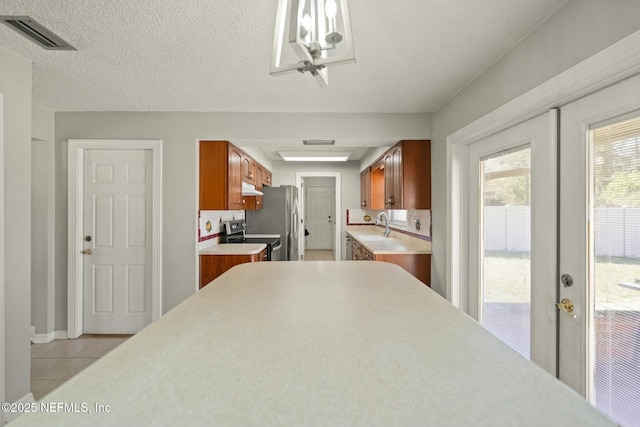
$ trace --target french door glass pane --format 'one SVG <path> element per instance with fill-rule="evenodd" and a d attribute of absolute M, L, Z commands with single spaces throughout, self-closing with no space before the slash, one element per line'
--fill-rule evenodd
<path fill-rule="evenodd" d="M 590 207 L 592 218 L 590 269 L 591 321 L 591 381 L 590 398 L 598 409 L 623 426 L 640 426 L 640 118 L 620 122 L 590 131 L 591 166 L 590 193 Z"/>
<path fill-rule="evenodd" d="M 525 357 L 530 359 L 530 331 L 531 283 L 531 235 L 530 231 L 531 205 L 531 149 L 527 147 L 490 157 L 481 161 L 481 215 L 482 219 L 481 256 L 481 321 L 482 325 Z"/>

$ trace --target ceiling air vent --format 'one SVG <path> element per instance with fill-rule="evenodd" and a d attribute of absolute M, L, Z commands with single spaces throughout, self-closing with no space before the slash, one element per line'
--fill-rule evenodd
<path fill-rule="evenodd" d="M 0 21 L 11 28 L 47 50 L 76 50 L 74 47 L 33 19 L 27 16 L 0 16 Z"/>
<path fill-rule="evenodd" d="M 315 146 L 324 145 L 335 145 L 335 140 L 303 140 L 303 144 L 306 145 L 311 145 Z"/>

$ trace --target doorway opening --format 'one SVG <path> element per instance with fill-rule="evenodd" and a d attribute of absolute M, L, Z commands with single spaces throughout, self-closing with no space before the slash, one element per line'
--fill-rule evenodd
<path fill-rule="evenodd" d="M 300 233 L 299 247 L 303 260 L 341 260 L 341 242 L 340 237 L 342 233 L 340 198 L 340 173 L 326 172 L 296 172 L 296 183 L 300 191 L 300 202 L 302 223 L 305 233 Z"/>

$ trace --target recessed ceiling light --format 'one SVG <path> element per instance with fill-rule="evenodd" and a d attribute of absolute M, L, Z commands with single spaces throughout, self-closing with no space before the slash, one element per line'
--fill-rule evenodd
<path fill-rule="evenodd" d="M 280 151 L 278 152 L 284 161 L 295 161 L 328 162 L 347 161 L 352 153 L 350 152 L 307 152 L 301 151 L 297 152 L 289 151 Z"/>

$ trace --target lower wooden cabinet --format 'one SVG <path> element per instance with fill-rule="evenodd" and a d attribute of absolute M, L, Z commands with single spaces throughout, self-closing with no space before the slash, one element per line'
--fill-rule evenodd
<path fill-rule="evenodd" d="M 431 255 L 427 254 L 377 254 L 373 257 L 375 261 L 388 262 L 395 264 L 401 267 L 425 284 L 430 287 L 430 273 Z"/>
<path fill-rule="evenodd" d="M 250 255 L 200 255 L 200 288 L 202 288 L 231 268 L 242 263 L 257 262 L 266 261 L 267 256 L 266 249 L 258 254 Z"/>
<path fill-rule="evenodd" d="M 395 264 L 401 267 L 418 279 L 430 287 L 430 273 L 431 255 L 427 254 L 405 254 L 401 253 L 387 254 L 375 254 L 368 249 L 354 238 L 352 238 L 352 260 L 376 261 L 387 262 Z"/>

